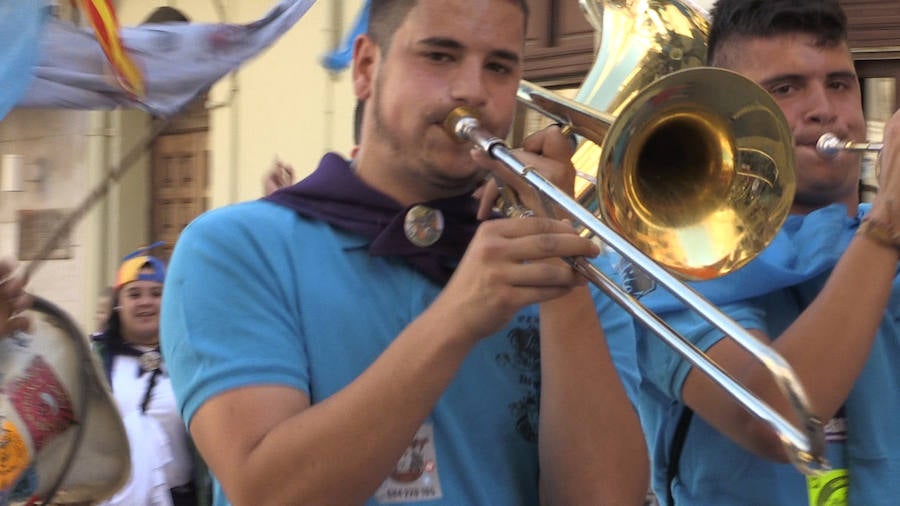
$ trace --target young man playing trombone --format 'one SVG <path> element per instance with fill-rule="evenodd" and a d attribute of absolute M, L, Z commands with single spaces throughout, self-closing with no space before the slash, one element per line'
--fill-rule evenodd
<path fill-rule="evenodd" d="M 361 143 L 354 164 L 330 153 L 311 177 L 262 200 L 213 211 L 189 225 L 176 246 L 162 308 L 162 345 L 185 421 L 218 482 L 217 504 L 445 504 L 449 505 L 640 504 L 646 489 L 646 452 L 637 421 L 613 367 L 587 286 L 559 257 L 597 255 L 597 246 L 577 235 L 568 223 L 549 218 L 476 220 L 477 202 L 470 197 L 489 171 L 509 178 L 503 168 L 445 132 L 442 124 L 449 111 L 462 104 L 475 109 L 486 127 L 502 138 L 510 128 L 522 66 L 526 14 L 523 0 L 374 0 L 371 5 L 370 32 L 355 41 L 353 87 L 365 104 Z M 574 179 L 569 142 L 554 128 L 534 135 L 517 155 L 571 192 Z"/>
<path fill-rule="evenodd" d="M 780 505 L 819 504 L 894 505 L 900 495 L 900 434 L 896 422 L 900 414 L 900 286 L 897 276 L 900 242 L 900 120 L 898 113 L 886 124 L 881 162 L 881 190 L 871 205 L 859 203 L 860 153 L 844 152 L 831 159 L 818 154 L 815 143 L 826 131 L 859 142 L 866 133 L 859 84 L 847 43 L 845 17 L 837 0 L 719 0 L 713 8 L 709 50 L 709 63 L 741 73 L 767 90 L 782 109 L 792 129 L 797 165 L 797 191 L 791 215 L 773 243 L 741 273 L 749 282 L 731 285 L 736 294 L 722 310 L 783 356 L 795 371 L 806 390 L 814 415 L 825 424 L 828 457 L 833 469 L 819 476 L 807 478 L 788 463 L 790 457 L 769 427 L 740 408 L 733 398 L 643 329 L 638 329 L 637 356 L 642 375 L 637 401 L 652 453 L 654 490 L 663 504 L 708 505 Z M 663 314 L 666 320 L 765 401 L 792 418 L 788 403 L 761 364 L 693 312 Z"/>

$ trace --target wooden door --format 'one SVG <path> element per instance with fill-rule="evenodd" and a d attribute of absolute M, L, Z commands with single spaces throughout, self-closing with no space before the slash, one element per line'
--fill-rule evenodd
<path fill-rule="evenodd" d="M 207 130 L 162 135 L 157 140 L 153 151 L 152 178 L 152 224 L 151 237 L 153 241 L 164 241 L 165 245 L 160 248 L 162 255 L 167 261 L 182 229 L 208 207 L 208 163 Z"/>
<path fill-rule="evenodd" d="M 593 62 L 595 31 L 583 14 L 576 0 L 527 0 L 530 13 L 526 39 L 524 70 L 524 78 L 549 87 L 578 85 L 590 69 Z"/>

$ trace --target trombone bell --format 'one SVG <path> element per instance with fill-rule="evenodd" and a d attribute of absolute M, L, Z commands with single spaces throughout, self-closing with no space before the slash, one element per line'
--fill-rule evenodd
<path fill-rule="evenodd" d="M 525 105 L 570 128 L 575 133 L 601 147 L 595 177 L 597 187 L 578 192 L 578 203 L 601 217 L 603 222 L 648 256 L 681 279 L 696 281 L 717 278 L 743 266 L 768 245 L 788 214 L 796 187 L 791 132 L 776 103 L 761 87 L 732 71 L 696 66 L 664 76 L 633 97 L 621 109 L 617 118 L 527 82 L 520 83 L 517 99 Z"/>
<path fill-rule="evenodd" d="M 608 156 L 602 168 L 616 162 L 621 185 L 605 183 L 622 194 L 635 196 L 636 208 L 611 206 L 625 217 L 647 215 L 660 229 L 672 230 L 673 239 L 691 238 L 675 225 L 683 221 L 700 230 L 708 226 L 709 221 L 695 219 L 727 210 L 750 208 L 759 213 L 771 209 L 785 209 L 757 221 L 775 225 L 768 237 L 744 230 L 740 240 L 758 239 L 758 251 L 771 239 L 787 213 L 785 205 L 753 207 L 753 200 L 772 200 L 789 204 L 793 193 L 793 155 L 791 135 L 781 111 L 764 90 L 735 73 L 718 69 L 690 69 L 665 77 L 659 87 L 653 86 L 628 103 L 605 137 L 601 151 Z M 572 266 L 628 312 L 719 385 L 726 389 L 740 405 L 769 425 L 779 436 L 795 466 L 803 473 L 814 474 L 823 467 L 825 442 L 821 423 L 813 415 L 804 389 L 789 364 L 766 344 L 762 343 L 626 238 L 627 230 L 617 231 L 539 173 L 517 159 L 503 141 L 481 127 L 476 113 L 461 106 L 449 114 L 443 126 L 450 136 L 469 141 L 504 164 L 538 191 L 547 203 L 555 203 L 586 229 L 682 302 L 760 360 L 773 377 L 801 424 L 799 430 L 681 335 L 675 332 L 665 321 L 584 258 L 566 259 Z M 720 89 L 741 97 L 741 106 L 731 105 L 719 111 L 711 107 L 718 103 L 699 100 L 707 91 L 700 82 L 712 78 Z M 629 199 L 604 192 L 603 204 Z M 760 128 L 761 138 L 740 134 L 748 127 Z M 685 204 L 700 204 L 701 211 L 684 208 Z M 678 189 L 694 190 L 686 200 Z M 779 147 L 787 164 L 779 167 Z M 702 144 L 699 151 L 684 147 L 694 143 Z M 777 184 L 781 172 L 790 184 Z M 711 234 L 699 238 L 712 241 L 718 238 Z M 727 184 L 708 184 L 709 179 L 720 180 Z M 773 147 L 771 156 L 759 146 Z M 771 195 L 761 187 L 775 188 Z M 664 216 L 662 210 L 679 211 Z M 724 220 L 731 228 L 736 220 Z M 768 138 L 770 131 L 781 136 Z M 726 203 L 717 203 L 722 195 Z M 749 205 L 731 205 L 730 201 Z M 720 171 L 723 166 L 734 170 Z"/>
<path fill-rule="evenodd" d="M 595 236 L 762 362 L 791 406 L 800 426 L 795 427 L 624 289 L 584 259 L 568 259 L 570 264 L 636 319 L 733 396 L 738 403 L 777 432 L 794 465 L 805 474 L 816 474 L 825 465 L 823 425 L 814 417 L 802 385 L 787 362 L 680 280 L 703 280 L 721 276 L 746 264 L 769 244 L 787 216 L 796 187 L 792 135 L 780 108 L 761 87 L 730 71 L 698 67 L 705 58 L 707 26 L 705 14 L 686 0 L 659 2 L 628 2 L 617 0 L 579 0 L 592 25 L 603 35 L 594 66 L 574 102 L 524 81 L 519 84 L 519 101 L 594 144 L 583 142 L 572 159 L 577 172 L 596 170 L 597 187 L 576 188 L 577 201 L 516 159 L 503 142 L 478 127 L 478 120 L 463 112 L 444 126 L 453 136 L 468 140 L 512 169 L 544 196 L 567 211 L 583 228 L 582 236 Z"/>
<path fill-rule="evenodd" d="M 713 68 L 696 68 L 672 73 L 646 88 L 623 109 L 603 140 L 597 178 L 599 207 L 602 219 L 639 249 L 682 279 L 703 280 L 722 276 L 745 265 L 770 243 L 789 212 L 796 186 L 789 129 L 773 99 L 754 83 L 732 72 Z"/>

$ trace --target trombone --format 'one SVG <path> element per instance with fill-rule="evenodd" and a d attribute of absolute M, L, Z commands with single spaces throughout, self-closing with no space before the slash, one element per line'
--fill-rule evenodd
<path fill-rule="evenodd" d="M 469 141 L 525 179 L 548 202 L 557 204 L 594 235 L 751 353 L 767 367 L 801 423 L 800 431 L 658 316 L 584 258 L 566 259 L 574 268 L 729 393 L 748 411 L 764 421 L 778 434 L 794 465 L 805 474 L 814 474 L 827 467 L 822 422 L 813 416 L 804 390 L 789 364 L 774 350 L 755 338 L 669 271 L 688 279 L 711 279 L 745 264 L 768 244 L 787 216 L 795 188 L 791 133 L 777 105 L 764 90 L 737 74 L 723 69 L 691 68 L 667 75 L 647 87 L 623 106 L 621 114 L 615 119 L 524 81 L 520 86 L 519 100 L 602 145 L 598 178 L 602 219 L 514 156 L 505 142 L 481 127 L 476 113 L 465 106 L 452 110 L 443 124 L 450 135 Z M 725 238 L 731 250 L 712 249 L 697 255 L 692 246 L 718 237 Z M 700 150 L 688 150 L 689 143 L 700 145 Z M 554 108 L 549 112 L 535 102 Z"/>

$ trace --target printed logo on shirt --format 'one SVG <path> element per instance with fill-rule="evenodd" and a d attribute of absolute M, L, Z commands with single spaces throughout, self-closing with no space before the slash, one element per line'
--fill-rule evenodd
<path fill-rule="evenodd" d="M 524 388 L 526 393 L 518 400 L 508 405 L 515 424 L 515 429 L 525 441 L 536 443 L 538 431 L 540 378 L 540 346 L 538 317 L 532 316 L 520 316 L 517 321 L 518 325 L 509 332 L 506 337 L 510 344 L 511 352 L 498 354 L 496 358 L 498 365 L 512 368 L 519 373 L 519 382 Z"/>
<path fill-rule="evenodd" d="M 36 356 L 26 369 L 23 376 L 16 379 L 7 390 L 10 401 L 25 424 L 32 440 L 35 452 L 39 452 L 50 439 L 65 430 L 75 422 L 71 401 L 66 391 L 46 361 L 41 356 Z"/>
<path fill-rule="evenodd" d="M 613 266 L 621 278 L 623 286 L 627 293 L 636 298 L 640 298 L 654 291 L 657 287 L 657 282 L 643 270 L 638 267 L 631 262 L 626 260 L 620 256 L 617 256 Z"/>
<path fill-rule="evenodd" d="M 849 471 L 842 462 L 831 462 L 837 467 L 818 476 L 807 476 L 810 506 L 846 506 L 848 502 L 848 496 L 850 484 Z M 842 406 L 834 417 L 827 422 L 824 427 L 825 438 L 828 443 L 843 446 L 841 443 L 845 442 L 847 438 L 847 422 L 844 409 Z"/>
<path fill-rule="evenodd" d="M 809 494 L 810 506 L 847 506 L 848 502 L 849 482 L 849 472 L 845 469 L 836 469 L 831 471 L 826 472 L 819 476 L 807 476 Z"/>
<path fill-rule="evenodd" d="M 441 499 L 443 497 L 439 477 L 434 439 L 434 432 L 432 423 L 427 422 L 420 427 L 412 441 L 398 461 L 396 466 L 389 476 L 376 491 L 375 498 L 380 504 L 397 504 Z"/>

